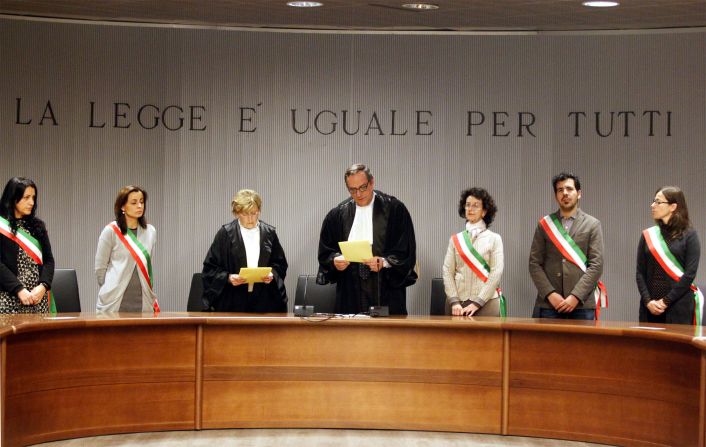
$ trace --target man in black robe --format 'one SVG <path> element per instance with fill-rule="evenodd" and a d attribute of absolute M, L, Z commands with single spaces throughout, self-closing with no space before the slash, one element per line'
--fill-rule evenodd
<path fill-rule="evenodd" d="M 413 284 L 418 277 L 415 271 L 416 259 L 416 243 L 411 216 L 403 203 L 394 197 L 374 190 L 374 179 L 367 167 L 361 164 L 355 164 L 345 171 L 344 180 L 351 197 L 333 208 L 325 218 L 321 229 L 318 253 L 319 267 L 318 283 L 336 283 L 336 312 L 348 314 L 367 312 L 370 306 L 377 305 L 389 306 L 390 315 L 406 315 L 406 287 Z M 350 263 L 343 257 L 338 243 L 343 240 L 371 240 L 373 257 L 362 263 Z"/>

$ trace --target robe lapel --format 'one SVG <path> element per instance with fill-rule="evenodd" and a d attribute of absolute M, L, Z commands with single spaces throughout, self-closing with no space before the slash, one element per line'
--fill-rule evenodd
<path fill-rule="evenodd" d="M 378 256 L 384 256 L 384 251 L 388 218 L 388 206 L 387 208 L 380 195 L 376 195 L 373 205 L 373 248 L 372 246 L 373 255 Z"/>
<path fill-rule="evenodd" d="M 233 228 L 232 241 L 231 252 L 235 256 L 236 266 L 247 267 L 247 256 L 245 250 L 244 242 L 241 235 L 239 223 L 236 223 Z"/>
<path fill-rule="evenodd" d="M 343 205 L 342 216 L 342 233 L 340 241 L 347 241 L 354 221 L 355 215 L 356 206 L 354 201 L 351 200 Z"/>
<path fill-rule="evenodd" d="M 269 258 L 271 250 L 270 241 L 268 235 L 269 233 L 265 231 L 265 227 L 261 224 L 259 225 L 260 241 L 260 250 L 258 262 L 258 266 L 267 266 L 269 263 Z"/>

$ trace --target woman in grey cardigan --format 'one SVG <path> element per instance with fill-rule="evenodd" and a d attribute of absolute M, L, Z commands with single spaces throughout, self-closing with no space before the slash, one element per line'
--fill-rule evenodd
<path fill-rule="evenodd" d="M 122 188 L 119 192 L 114 205 L 115 220 L 104 228 L 99 238 L 95 260 L 95 271 L 100 288 L 96 308 L 97 312 L 146 312 L 159 310 L 156 296 L 153 289 L 151 260 L 156 240 L 156 229 L 146 222 L 145 215 L 147 193 L 139 187 L 130 185 Z"/>
<path fill-rule="evenodd" d="M 497 209 L 493 199 L 484 188 L 473 187 L 462 192 L 458 210 L 460 216 L 466 219 L 465 230 L 451 236 L 443 267 L 443 278 L 447 301 L 453 315 L 500 316 L 500 302 L 498 290 L 504 266 L 502 238 L 488 229 L 495 216 Z"/>

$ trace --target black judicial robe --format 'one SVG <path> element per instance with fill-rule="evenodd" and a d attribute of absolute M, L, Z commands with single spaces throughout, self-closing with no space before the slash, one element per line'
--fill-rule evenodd
<path fill-rule="evenodd" d="M 406 287 L 415 283 L 417 276 L 415 271 L 416 259 L 416 243 L 412 219 L 404 204 L 393 196 L 388 195 L 377 190 L 373 206 L 373 256 L 385 257 L 391 267 L 381 269 L 381 304 L 389 306 L 390 314 L 406 315 Z M 357 264 L 353 263 L 341 273 L 334 266 L 333 259 L 341 254 L 338 242 L 347 240 L 354 221 L 356 206 L 354 200 L 349 198 L 338 205 L 327 214 L 322 225 L 318 250 L 319 270 L 319 282 L 327 282 L 336 283 L 336 313 L 355 313 L 364 312 L 369 309 L 359 309 L 360 279 Z"/>
<path fill-rule="evenodd" d="M 259 220 L 260 238 L 260 253 L 258 263 L 259 267 L 272 267 L 273 281 L 269 284 L 255 283 L 253 292 L 248 292 L 248 284 L 233 287 L 228 280 L 229 274 L 238 273 L 241 267 L 247 267 L 247 260 L 245 248 L 238 222 L 234 220 L 219 229 L 203 263 L 203 300 L 208 310 L 220 312 L 287 312 L 287 296 L 284 282 L 288 266 L 284 252 L 276 234 L 274 227 Z"/>

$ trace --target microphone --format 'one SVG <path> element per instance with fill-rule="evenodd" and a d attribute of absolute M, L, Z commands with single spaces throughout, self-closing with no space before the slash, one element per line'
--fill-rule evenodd
<path fill-rule="evenodd" d="M 377 257 L 377 263 L 378 271 L 376 275 L 377 291 L 377 306 L 370 306 L 369 313 L 371 317 L 389 317 L 389 306 L 381 306 L 381 284 L 382 270 L 384 265 L 384 261 L 381 262 L 381 258 Z"/>
<path fill-rule="evenodd" d="M 308 317 L 314 314 L 314 305 L 306 305 L 307 299 L 307 291 L 310 275 L 305 275 L 305 278 L 303 294 L 303 305 L 294 305 L 294 315 L 300 317 Z"/>

